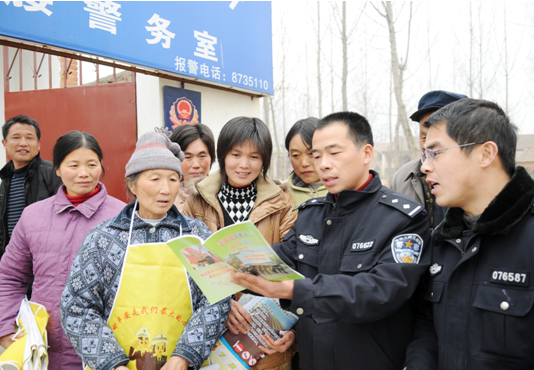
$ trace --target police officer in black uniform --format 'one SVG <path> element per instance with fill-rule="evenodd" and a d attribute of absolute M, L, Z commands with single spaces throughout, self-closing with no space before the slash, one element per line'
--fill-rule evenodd
<path fill-rule="evenodd" d="M 429 220 L 423 207 L 410 198 L 383 186 L 377 173 L 368 169 L 373 155 L 373 140 L 370 125 L 364 117 L 355 113 L 343 112 L 329 115 L 321 120 L 313 138 L 313 153 L 316 170 L 329 192 L 326 198 L 312 199 L 300 206 L 298 219 L 281 244 L 275 244 L 274 249 L 289 266 L 303 274 L 305 279 L 292 281 L 270 282 L 248 274 L 235 273 L 234 281 L 253 291 L 266 296 L 282 298 L 288 309 L 299 316 L 296 333 L 300 354 L 300 369 L 305 370 L 345 369 L 386 370 L 401 369 L 404 364 L 406 348 L 412 337 L 413 318 L 410 305 L 412 296 L 422 275 L 429 266 Z M 271 343 L 273 348 L 284 349 L 287 345 L 282 337 L 278 343 Z"/>
<path fill-rule="evenodd" d="M 534 284 L 532 275 L 534 263 L 534 182 L 523 167 L 515 167 L 516 128 L 498 105 L 485 100 L 465 99 L 446 106 L 431 116 L 426 124 L 429 128 L 421 170 L 427 174 L 426 180 L 431 185 L 438 204 L 449 209 L 444 220 L 436 229 L 432 237 L 432 258 L 425 300 L 431 304 L 430 311 L 434 315 L 433 321 L 417 323 L 416 339 L 409 347 L 407 358 L 407 369 L 448 369 L 461 370 L 474 369 L 495 370 L 534 369 Z"/>

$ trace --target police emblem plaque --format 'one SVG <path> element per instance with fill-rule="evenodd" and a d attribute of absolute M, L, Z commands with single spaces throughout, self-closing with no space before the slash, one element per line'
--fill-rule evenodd
<path fill-rule="evenodd" d="M 423 241 L 421 237 L 417 234 L 403 234 L 397 236 L 393 239 L 391 244 L 392 252 L 394 258 L 397 263 L 402 263 L 415 264 L 419 263 L 423 247 Z"/>

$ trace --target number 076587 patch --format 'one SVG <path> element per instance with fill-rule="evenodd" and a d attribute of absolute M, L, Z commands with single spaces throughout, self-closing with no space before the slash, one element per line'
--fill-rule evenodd
<path fill-rule="evenodd" d="M 512 285 L 524 286 L 528 286 L 529 282 L 529 278 L 530 276 L 529 272 L 524 272 L 500 270 L 491 270 L 491 282 Z"/>

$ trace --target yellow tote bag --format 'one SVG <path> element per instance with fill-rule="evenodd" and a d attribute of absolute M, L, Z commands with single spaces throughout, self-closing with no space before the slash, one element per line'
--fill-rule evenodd
<path fill-rule="evenodd" d="M 48 370 L 47 336 L 46 327 L 49 317 L 45 307 L 36 303 L 30 302 L 24 297 L 16 321 L 16 330 L 17 334 L 22 332 L 24 336 L 10 345 L 0 357 L 0 370 Z"/>

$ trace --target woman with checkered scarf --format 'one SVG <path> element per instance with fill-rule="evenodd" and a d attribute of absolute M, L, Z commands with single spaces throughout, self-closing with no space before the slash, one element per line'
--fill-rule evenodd
<path fill-rule="evenodd" d="M 259 118 L 236 117 L 225 124 L 220 133 L 217 144 L 217 156 L 220 169 L 197 184 L 198 193 L 189 197 L 183 211 L 184 214 L 201 220 L 214 232 L 223 227 L 247 220 L 252 221 L 270 245 L 280 242 L 296 220 L 293 199 L 267 176 L 272 153 L 272 139 L 267 126 Z M 253 369 L 282 369 L 281 365 L 290 361 L 290 355 L 277 353 L 261 360 Z M 248 316 L 237 302 L 232 301 L 232 314 L 227 327 L 237 335 L 238 329 L 245 331 L 238 321 L 243 321 L 243 315 Z M 276 351 L 266 349 L 266 353 L 275 353 Z M 269 367 L 263 367 L 266 362 Z M 288 337 L 294 336 L 291 332 Z"/>

